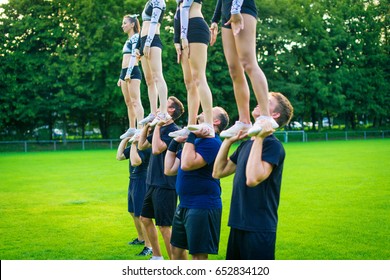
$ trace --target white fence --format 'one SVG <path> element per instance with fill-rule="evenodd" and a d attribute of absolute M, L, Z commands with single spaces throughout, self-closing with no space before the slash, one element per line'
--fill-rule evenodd
<path fill-rule="evenodd" d="M 91 150 L 116 149 L 120 143 L 120 139 L 95 139 L 93 140 L 68 140 L 65 142 L 57 140 L 33 141 L 0 141 L 0 152 L 19 152 L 42 151 L 53 151 L 76 150 Z"/>
<path fill-rule="evenodd" d="M 0 152 L 20 152 L 53 151 L 76 150 L 97 150 L 116 149 L 120 141 L 119 139 L 97 139 L 93 140 L 68 140 L 65 142 L 57 140 L 47 141 L 0 141 Z M 390 130 L 384 131 L 347 131 L 317 132 L 295 131 L 282 131 L 275 132 L 275 136 L 281 141 L 285 143 L 292 142 L 306 142 L 321 141 L 344 140 L 356 140 L 381 139 L 390 138 Z"/>
<path fill-rule="evenodd" d="M 294 131 L 280 131 L 275 132 L 275 136 L 277 136 L 279 140 L 286 143 L 289 142 L 307 142 L 320 141 L 343 140 L 354 140 L 381 139 L 390 138 L 390 130 L 379 131 L 340 131 L 318 132 Z"/>

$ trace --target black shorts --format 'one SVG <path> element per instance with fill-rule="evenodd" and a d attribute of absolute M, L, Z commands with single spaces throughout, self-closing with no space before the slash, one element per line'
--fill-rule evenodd
<path fill-rule="evenodd" d="M 129 183 L 128 194 L 128 212 L 133 213 L 134 213 L 135 218 L 140 216 L 146 191 L 146 180 L 145 176 L 140 178 L 132 178 Z"/>
<path fill-rule="evenodd" d="M 188 249 L 190 254 L 218 254 L 218 249 L 220 237 L 221 222 L 222 212 L 222 208 L 216 209 L 191 209 L 178 207 L 175 214 L 172 227 L 171 244 L 176 247 L 184 249 Z"/>
<path fill-rule="evenodd" d="M 139 66 L 134 66 L 130 77 L 131 79 L 135 79 L 142 80 L 142 75 Z M 120 79 L 124 81 L 125 79 L 128 68 L 122 68 L 120 76 Z"/>
<path fill-rule="evenodd" d="M 159 35 L 155 35 L 152 42 L 150 47 L 157 47 L 161 49 L 163 49 L 163 45 L 161 39 Z M 141 36 L 140 51 L 140 55 L 143 56 L 143 51 L 145 44 L 147 36 L 143 36 L 142 38 Z"/>
<path fill-rule="evenodd" d="M 241 14 L 248 14 L 253 16 L 253 17 L 257 18 L 257 8 L 254 0 L 244 0 L 244 1 L 241 8 Z M 231 16 L 230 12 L 231 10 L 231 6 L 232 2 L 231 1 L 227 4 L 222 1 L 221 15 L 222 19 L 222 27 L 225 28 L 231 29 L 231 25 L 225 25 L 226 22 L 228 22 Z"/>
<path fill-rule="evenodd" d="M 259 232 L 245 231 L 231 228 L 229 236 L 226 257 L 227 260 L 275 260 L 275 255 L 276 232 Z"/>
<path fill-rule="evenodd" d="M 175 212 L 177 204 L 177 195 L 175 189 L 169 189 L 152 186 L 149 186 L 148 190 L 145 196 L 142 211 L 140 215 L 146 218 L 155 219 L 155 224 L 158 226 L 171 226 Z"/>
<path fill-rule="evenodd" d="M 206 21 L 201 17 L 195 17 L 189 19 L 188 30 L 187 38 L 189 43 L 203 43 L 207 45 L 209 44 L 210 40 L 210 31 Z"/>

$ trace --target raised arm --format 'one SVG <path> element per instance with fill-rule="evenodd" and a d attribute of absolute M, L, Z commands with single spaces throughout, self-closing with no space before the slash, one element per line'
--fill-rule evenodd
<path fill-rule="evenodd" d="M 118 161 L 125 160 L 126 158 L 124 154 L 124 149 L 125 151 L 128 142 L 130 138 L 131 137 L 127 137 L 122 140 L 118 146 L 116 157 L 116 158 Z"/>
<path fill-rule="evenodd" d="M 242 131 L 241 131 L 235 136 L 230 138 L 226 138 L 223 142 L 215 160 L 213 171 L 213 177 L 219 179 L 230 175 L 234 173 L 236 169 L 236 164 L 230 160 L 229 155 L 229 150 L 233 143 L 239 140 L 244 139 L 247 135 L 247 133 L 242 133 Z"/>
<path fill-rule="evenodd" d="M 247 164 L 246 169 L 246 185 L 250 187 L 254 187 L 256 186 L 269 177 L 273 169 L 273 165 L 267 162 L 262 160 L 263 149 L 263 145 L 264 139 L 274 131 L 271 124 L 268 122 L 267 124 L 263 124 L 261 132 L 256 136 L 254 141 L 249 155 Z"/>
<path fill-rule="evenodd" d="M 143 128 L 140 135 L 138 143 L 138 147 L 140 150 L 144 150 L 151 147 L 151 143 L 147 140 L 147 137 L 149 129 L 149 124 L 146 124 Z"/>
<path fill-rule="evenodd" d="M 136 141 L 131 144 L 130 153 L 130 161 L 132 166 L 138 166 L 142 164 L 142 160 L 138 152 Z"/>
<path fill-rule="evenodd" d="M 180 164 L 180 160 L 176 156 L 181 143 L 177 141 L 174 139 L 172 139 L 165 156 L 164 163 L 164 174 L 168 176 L 173 176 L 177 174 Z"/>
<path fill-rule="evenodd" d="M 196 152 L 194 143 L 196 138 L 195 134 L 191 132 L 188 137 L 185 144 L 184 145 L 181 158 L 181 166 L 182 170 L 187 171 L 196 170 L 208 164 L 200 154 Z"/>
<path fill-rule="evenodd" d="M 152 154 L 154 154 L 154 155 L 163 153 L 167 148 L 167 144 L 161 139 L 161 125 L 157 124 L 155 127 L 153 134 L 152 143 Z"/>

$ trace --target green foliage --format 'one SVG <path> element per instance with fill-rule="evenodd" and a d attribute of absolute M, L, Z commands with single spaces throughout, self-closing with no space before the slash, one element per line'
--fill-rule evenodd
<path fill-rule="evenodd" d="M 126 36 L 120 28 L 123 14 L 141 14 L 146 0 L 82 0 L 76 1 L 10 0 L 8 4 L 2 4 L 0 11 L 0 44 L 0 106 L 2 113 L 0 117 L 1 139 L 31 139 L 35 128 L 45 126 L 61 128 L 66 132 L 70 125 L 76 125 L 82 129 L 82 136 L 87 125 L 100 128 L 103 138 L 117 137 L 118 131 L 125 129 L 127 124 L 126 107 L 120 90 L 116 85 L 120 70 L 121 50 Z M 257 48 L 260 65 L 267 77 L 270 90 L 284 92 L 295 107 L 295 120 L 319 122 L 320 126 L 323 117 L 343 119 L 347 128 L 355 128 L 358 121 L 369 122 L 378 127 L 388 124 L 390 114 L 389 61 L 389 31 L 388 0 L 344 0 L 340 1 L 318 0 L 265 0 L 256 2 L 259 12 L 259 19 L 257 27 Z M 237 117 L 237 110 L 228 69 L 223 52 L 220 33 L 216 44 L 208 49 L 207 79 L 214 97 L 214 104 L 224 107 L 229 113 L 233 122 Z M 176 8 L 176 1 L 169 0 L 161 31 L 161 37 L 164 44 L 163 59 L 164 76 L 168 85 L 169 95 L 175 95 L 186 104 L 186 94 L 181 67 L 176 62 L 176 53 L 173 46 L 173 18 Z M 216 1 L 204 1 L 202 10 L 207 23 L 212 18 Z M 141 98 L 146 112 L 150 112 L 146 86 L 144 81 L 141 86 Z M 251 93 L 251 106 L 255 105 L 255 96 Z M 178 123 L 185 123 L 185 115 Z"/>
<path fill-rule="evenodd" d="M 137 234 L 127 209 L 128 161 L 115 161 L 116 150 L 30 153 L 1 153 L 0 166 L 2 173 L 0 212 L 0 256 L 2 260 L 12 259 L 67 260 L 120 260 L 145 259 L 134 256 L 143 248 L 126 245 Z M 278 223 L 276 258 L 284 260 L 388 260 L 390 253 L 387 242 L 390 231 L 389 214 L 389 168 L 386 164 L 390 150 L 389 140 L 368 140 L 364 141 L 342 141 L 299 143 L 289 143 L 285 145 L 287 155 L 284 170 Z M 233 176 L 222 179 L 222 189 L 223 211 L 219 255 L 211 255 L 209 259 L 225 259 L 229 229 L 227 225 Z M 166 258 L 166 253 L 162 238 L 159 243 Z"/>

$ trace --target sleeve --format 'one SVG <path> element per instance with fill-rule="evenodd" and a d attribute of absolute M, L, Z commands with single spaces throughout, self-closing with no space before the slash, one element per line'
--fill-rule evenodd
<path fill-rule="evenodd" d="M 232 162 L 237 165 L 238 157 L 239 154 L 241 149 L 242 149 L 243 144 L 247 142 L 245 141 L 246 142 L 242 142 L 233 154 L 229 157 Z"/>
<path fill-rule="evenodd" d="M 139 50 L 141 46 L 141 39 L 139 38 L 135 47 L 136 50 Z"/>
<path fill-rule="evenodd" d="M 132 47 L 132 51 L 131 56 L 128 67 L 127 74 L 127 75 L 131 75 L 133 69 L 136 61 L 136 47 L 138 43 L 139 39 L 139 35 L 137 33 L 135 36 L 134 34 L 131 41 Z"/>
<path fill-rule="evenodd" d="M 143 163 L 148 162 L 149 162 L 151 152 L 151 148 L 149 148 L 145 150 L 141 150 L 137 149 L 138 154 L 140 157 Z"/>
<path fill-rule="evenodd" d="M 188 29 L 189 17 L 189 13 L 193 0 L 184 0 L 183 3 L 182 7 L 180 9 L 181 28 L 181 33 L 180 38 L 182 39 L 186 39 L 187 37 Z"/>
<path fill-rule="evenodd" d="M 180 20 L 179 16 L 180 10 L 178 5 L 174 18 L 174 43 L 180 43 Z"/>
<path fill-rule="evenodd" d="M 150 25 L 148 34 L 146 39 L 145 46 L 150 46 L 154 38 L 157 27 L 158 22 L 163 10 L 164 4 L 164 0 L 156 0 L 151 2 L 152 6 L 152 10 L 151 23 Z"/>
<path fill-rule="evenodd" d="M 219 22 L 221 18 L 221 14 L 222 0 L 218 0 L 216 4 L 213 16 L 211 22 L 219 23 Z"/>
<path fill-rule="evenodd" d="M 149 134 L 146 138 L 146 139 L 151 145 L 153 137 L 153 133 Z"/>
<path fill-rule="evenodd" d="M 130 147 L 127 147 L 124 151 L 123 153 L 126 159 L 129 159 L 130 157 Z"/>
<path fill-rule="evenodd" d="M 204 160 L 207 164 L 211 164 L 214 162 L 219 150 L 220 146 L 218 142 L 211 138 L 203 138 L 205 139 L 201 139 L 195 147 L 195 151 L 200 155 L 201 155 Z M 207 139 L 212 139 L 210 140 Z"/>
<path fill-rule="evenodd" d="M 233 0 L 232 3 L 231 10 L 231 14 L 239 14 L 241 12 L 241 8 L 244 1 L 245 0 Z"/>
<path fill-rule="evenodd" d="M 163 130 L 161 130 L 161 134 L 160 135 L 161 139 L 166 145 L 168 147 L 172 139 L 169 135 L 169 133 L 174 131 L 178 130 L 176 126 L 175 126 L 169 125 L 171 126 L 163 127 Z"/>
<path fill-rule="evenodd" d="M 262 161 L 265 161 L 273 165 L 277 166 L 280 164 L 281 160 L 284 156 L 284 150 L 280 142 L 272 140 L 272 138 L 266 137 L 263 144 Z"/>

